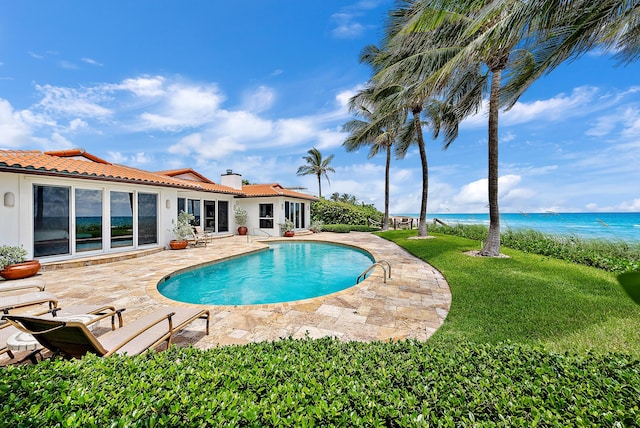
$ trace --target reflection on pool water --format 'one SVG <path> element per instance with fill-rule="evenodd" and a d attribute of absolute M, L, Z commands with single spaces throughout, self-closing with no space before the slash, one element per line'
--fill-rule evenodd
<path fill-rule="evenodd" d="M 263 251 L 197 268 L 178 274 L 166 277 L 158 284 L 158 291 L 167 298 L 188 303 L 222 305 L 249 305 L 293 301 L 325 295 L 345 289 L 356 284 L 357 277 L 374 262 L 373 257 L 363 250 L 339 245 L 313 242 L 284 242 L 269 244 L 269 250 Z"/>

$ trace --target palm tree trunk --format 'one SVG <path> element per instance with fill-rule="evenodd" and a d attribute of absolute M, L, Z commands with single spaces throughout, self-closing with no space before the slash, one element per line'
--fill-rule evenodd
<path fill-rule="evenodd" d="M 498 131 L 499 109 L 499 101 L 502 69 L 497 69 L 492 72 L 492 78 L 490 94 L 489 107 L 488 140 L 488 194 L 490 223 L 488 237 L 480 253 L 483 256 L 497 257 L 500 253 L 500 224 L 498 200 Z"/>
<path fill-rule="evenodd" d="M 418 236 L 428 236 L 426 222 L 427 209 L 428 189 L 428 165 L 426 152 L 422 129 L 420 115 L 422 109 L 421 106 L 414 106 L 412 110 L 416 135 L 418 143 L 422 167 L 422 179 L 423 183 L 422 192 L 420 216 L 418 226 Z"/>
<path fill-rule="evenodd" d="M 390 184 L 390 171 L 391 149 L 391 145 L 387 145 L 386 155 L 385 176 L 385 199 L 384 216 L 382 226 L 382 230 L 385 231 L 389 229 L 389 206 Z"/>
<path fill-rule="evenodd" d="M 318 180 L 319 193 L 318 197 L 321 198 L 322 198 L 321 193 L 321 174 L 317 174 Z"/>

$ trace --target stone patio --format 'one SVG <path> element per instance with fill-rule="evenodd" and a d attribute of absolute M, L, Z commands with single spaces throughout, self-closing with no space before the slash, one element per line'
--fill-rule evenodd
<path fill-rule="evenodd" d="M 397 245 L 369 233 L 352 232 L 345 234 L 324 233 L 296 236 L 294 240 L 316 240 L 357 246 L 371 253 L 376 260 L 384 259 L 390 262 L 392 277 L 383 283 L 383 269 L 377 266 L 368 278 L 357 285 L 342 291 L 321 297 L 287 303 L 243 306 L 207 306 L 211 311 L 211 334 L 205 337 L 202 321 L 197 320 L 175 338 L 174 344 L 192 344 L 200 349 L 223 345 L 275 340 L 290 336 L 295 338 L 332 336 L 347 341 L 399 340 L 409 338 L 425 340 L 437 330 L 447 315 L 452 300 L 448 284 L 440 273 L 428 264 L 411 255 Z M 111 304 L 127 310 L 123 313 L 125 323 L 164 305 L 191 306 L 187 304 L 170 300 L 159 294 L 156 287 L 161 279 L 175 271 L 232 257 L 263 249 L 269 243 L 259 237 L 230 236 L 215 239 L 206 246 L 177 251 L 153 251 L 137 253 L 135 258 L 118 257 L 115 262 L 113 256 L 75 262 L 46 264 L 38 277 L 46 282 L 46 290 L 57 294 L 61 308 L 77 304 Z"/>

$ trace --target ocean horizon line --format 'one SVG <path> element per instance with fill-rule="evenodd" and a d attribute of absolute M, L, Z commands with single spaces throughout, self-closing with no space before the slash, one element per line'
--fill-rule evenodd
<path fill-rule="evenodd" d="M 589 238 L 640 242 L 640 212 L 573 212 L 563 213 L 549 212 L 527 213 L 519 212 L 517 213 L 500 213 L 500 224 L 502 230 L 530 229 L 554 235 L 573 236 L 584 238 Z M 437 219 L 446 224 L 472 224 L 489 225 L 489 213 L 427 213 L 427 222 L 431 223 Z M 394 214 L 390 217 L 419 218 L 419 214 L 411 213 L 404 214 Z"/>

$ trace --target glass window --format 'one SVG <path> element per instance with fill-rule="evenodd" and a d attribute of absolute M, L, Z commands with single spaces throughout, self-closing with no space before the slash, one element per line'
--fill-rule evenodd
<path fill-rule="evenodd" d="M 301 203 L 300 206 L 300 226 L 301 228 L 305 228 L 306 227 L 305 218 L 305 203 Z"/>
<path fill-rule="evenodd" d="M 70 188 L 52 186 L 34 185 L 33 190 L 34 222 L 34 257 L 38 257 L 70 253 Z"/>
<path fill-rule="evenodd" d="M 194 220 L 190 223 L 195 226 L 199 226 L 201 224 L 200 221 L 201 217 L 200 208 L 200 200 L 188 199 L 187 202 L 187 212 L 194 215 Z"/>
<path fill-rule="evenodd" d="M 216 230 L 216 205 L 215 201 L 204 201 L 204 228 L 206 231 L 215 232 Z"/>
<path fill-rule="evenodd" d="M 229 232 L 229 205 L 228 201 L 218 201 L 218 232 Z"/>
<path fill-rule="evenodd" d="M 138 193 L 138 245 L 158 243 L 158 194 Z"/>
<path fill-rule="evenodd" d="M 75 189 L 75 225 L 76 239 L 75 244 L 76 252 L 103 250 L 103 203 L 102 198 L 103 192 L 99 190 Z"/>
<path fill-rule="evenodd" d="M 184 198 L 178 198 L 177 201 L 177 214 L 178 214 L 183 211 L 186 211 L 186 199 Z"/>
<path fill-rule="evenodd" d="M 273 204 L 259 204 L 259 228 L 268 228 L 272 229 L 274 227 L 273 216 Z"/>
<path fill-rule="evenodd" d="M 120 192 L 112 191 L 110 194 L 110 210 L 111 232 L 111 248 L 115 248 L 133 246 L 133 193 L 129 192 Z"/>

